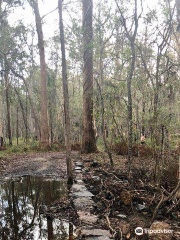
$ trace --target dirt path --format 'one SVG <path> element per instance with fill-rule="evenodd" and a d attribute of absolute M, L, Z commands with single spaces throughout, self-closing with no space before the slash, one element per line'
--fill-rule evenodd
<path fill-rule="evenodd" d="M 61 178 L 65 178 L 66 176 L 66 164 L 65 153 L 61 152 L 46 152 L 48 153 L 44 153 L 26 154 L 15 155 L 10 159 L 0 159 L 0 180 L 2 180 L 7 177 L 12 177 L 28 175 L 53 175 L 57 176 Z"/>

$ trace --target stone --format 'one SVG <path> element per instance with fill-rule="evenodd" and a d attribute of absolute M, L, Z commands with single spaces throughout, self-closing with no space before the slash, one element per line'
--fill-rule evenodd
<path fill-rule="evenodd" d="M 110 238 L 111 237 L 111 233 L 110 235 L 109 231 L 100 229 L 89 229 L 87 230 L 83 230 L 81 231 L 81 235 L 87 237 L 98 236 L 96 237 L 101 236 L 105 236 Z"/>
<path fill-rule="evenodd" d="M 106 236 L 97 236 L 99 237 L 96 236 L 94 237 L 89 237 L 85 239 L 88 240 L 110 240 L 110 238 Z"/>
<path fill-rule="evenodd" d="M 81 190 L 83 191 L 73 192 L 73 196 L 80 197 L 93 197 L 94 195 L 90 192 L 87 190 Z"/>
<path fill-rule="evenodd" d="M 77 162 L 75 163 L 77 167 L 82 167 L 80 168 L 84 167 L 83 163 L 81 162 Z"/>
<path fill-rule="evenodd" d="M 154 221 L 150 227 L 149 232 L 150 230 L 149 235 L 149 239 L 154 240 L 170 240 L 172 239 L 173 231 L 172 233 L 171 227 L 168 223 L 157 221 L 155 223 Z M 154 232 L 151 232 L 152 231 Z"/>
<path fill-rule="evenodd" d="M 75 181 L 78 183 L 76 184 L 83 184 L 83 180 L 79 179 Z"/>
<path fill-rule="evenodd" d="M 87 212 L 83 211 L 78 211 L 77 213 L 79 217 L 80 221 L 86 224 L 95 224 L 97 222 L 98 218 L 96 215 L 93 215 Z"/>
<path fill-rule="evenodd" d="M 82 210 L 82 211 L 84 210 L 88 211 L 92 210 L 95 205 L 95 204 L 92 200 L 91 198 L 87 197 L 79 197 L 75 199 L 74 198 L 74 203 L 76 210 Z"/>
<path fill-rule="evenodd" d="M 72 188 L 71 189 L 72 193 L 75 192 L 83 191 L 87 189 L 86 188 L 83 184 L 73 184 Z"/>
<path fill-rule="evenodd" d="M 141 204 L 137 204 L 137 208 L 136 206 L 137 211 L 141 211 L 145 209 L 146 207 L 146 206 Z"/>
<path fill-rule="evenodd" d="M 129 181 L 125 179 L 123 179 L 124 184 L 125 183 L 129 183 Z"/>
<path fill-rule="evenodd" d="M 124 219 L 128 218 L 127 217 L 127 215 L 123 214 L 118 214 L 117 217 Z"/>
<path fill-rule="evenodd" d="M 99 176 L 92 176 L 92 180 L 97 184 L 100 184 L 101 182 L 101 180 Z"/>
<path fill-rule="evenodd" d="M 76 180 L 82 180 L 83 176 L 82 175 L 82 171 L 81 171 L 77 173 L 76 176 Z"/>
<path fill-rule="evenodd" d="M 75 171 L 80 170 L 82 170 L 82 167 L 75 167 Z"/>

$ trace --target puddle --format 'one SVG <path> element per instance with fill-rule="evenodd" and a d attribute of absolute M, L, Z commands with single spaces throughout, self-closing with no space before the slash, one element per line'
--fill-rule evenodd
<path fill-rule="evenodd" d="M 3 183 L 0 183 L 0 239 L 3 240 L 66 240 L 73 239 L 71 233 L 69 237 L 69 229 L 72 231 L 72 226 L 66 221 L 61 220 L 61 217 L 53 215 L 56 211 L 56 207 L 60 199 L 65 196 L 66 192 L 66 183 L 58 179 L 48 176 L 49 177 L 26 176 L 25 177 L 12 180 L 11 179 Z M 47 214 L 48 212 L 52 214 Z"/>

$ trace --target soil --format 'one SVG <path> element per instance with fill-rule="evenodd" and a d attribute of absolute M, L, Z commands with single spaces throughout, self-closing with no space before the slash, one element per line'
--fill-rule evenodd
<path fill-rule="evenodd" d="M 147 157 L 145 158 L 134 158 L 132 167 L 133 171 L 132 178 L 132 183 L 129 183 L 127 176 L 127 162 L 125 157 L 121 156 L 113 155 L 114 163 L 114 168 L 110 167 L 107 154 L 101 153 L 95 153 L 97 154 L 81 155 L 82 161 L 84 162 L 83 179 L 85 181 L 87 189 L 94 194 L 94 200 L 96 204 L 96 207 L 92 213 L 98 216 L 99 220 L 98 225 L 102 229 L 110 230 L 115 237 L 115 239 L 136 239 L 148 239 L 148 235 L 144 235 L 139 238 L 135 235 L 134 231 L 136 227 L 143 227 L 148 228 L 151 226 L 153 213 L 161 198 L 161 192 L 157 189 L 163 190 L 164 195 L 169 194 L 176 185 L 176 175 L 168 172 L 168 169 L 173 169 L 170 167 L 165 170 L 161 177 L 161 184 L 157 187 L 153 182 L 153 172 L 154 160 Z M 42 153 L 13 155 L 10 159 L 0 159 L 0 182 L 4 181 L 6 178 L 30 175 L 35 176 L 53 175 L 66 180 L 66 158 L 64 152 L 44 152 Z M 174 204 L 173 200 L 169 201 L 160 208 L 157 215 L 154 220 L 164 222 L 170 225 L 174 231 L 173 239 L 180 239 L 180 218 L 180 207 L 178 206 L 169 214 L 166 213 L 169 208 Z M 72 156 L 75 160 L 78 156 L 77 152 L 73 152 Z M 73 215 L 72 219 L 76 219 L 76 215 L 73 210 Z M 166 183 L 170 184 L 166 187 Z"/>
<path fill-rule="evenodd" d="M 29 175 L 52 175 L 57 176 L 61 178 L 66 178 L 66 157 L 65 153 L 55 152 L 42 152 L 44 153 L 23 154 L 15 155 L 13 156 L 9 159 L 0 159 L 0 181 L 2 178 L 2 180 L 6 177 L 11 177 Z"/>
<path fill-rule="evenodd" d="M 111 230 L 111 233 L 115 235 L 115 239 L 149 239 L 147 233 L 139 237 L 135 234 L 135 228 L 138 227 L 149 229 L 153 221 L 157 221 L 163 222 L 165 224 L 169 224 L 173 230 L 173 239 L 180 239 L 180 206 L 176 206 L 168 215 L 167 213 L 168 209 L 174 204 L 175 200 L 171 200 L 164 204 L 162 206 L 152 222 L 152 219 L 155 208 L 158 204 L 161 198 L 161 191 L 164 191 L 164 197 L 175 188 L 177 179 L 175 175 L 169 174 L 167 170 L 160 175 L 161 180 L 159 186 L 156 185 L 153 180 L 153 169 L 154 163 L 153 159 L 147 158 L 134 158 L 132 168 L 132 183 L 129 182 L 127 176 L 127 162 L 126 157 L 114 155 L 114 168 L 110 167 L 107 155 L 103 153 L 96 154 L 82 155 L 82 159 L 85 164 L 84 175 L 84 180 L 89 191 L 95 195 L 94 200 L 97 206 L 92 214 L 98 215 L 100 220 L 98 224 L 103 229 Z M 164 174 L 166 176 L 166 180 L 168 183 L 167 187 L 164 178 Z M 109 222 L 106 220 L 108 215 Z"/>

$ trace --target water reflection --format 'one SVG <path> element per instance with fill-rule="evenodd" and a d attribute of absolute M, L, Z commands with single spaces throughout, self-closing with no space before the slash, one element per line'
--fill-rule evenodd
<path fill-rule="evenodd" d="M 48 209 L 56 202 L 66 194 L 66 185 L 64 182 L 54 179 L 45 177 L 37 177 L 27 176 L 17 181 L 10 181 L 0 184 L 0 239 L 5 240 L 59 240 L 74 239 L 69 236 L 69 229 L 73 230 L 72 227 L 68 222 L 62 221 L 47 214 Z"/>

